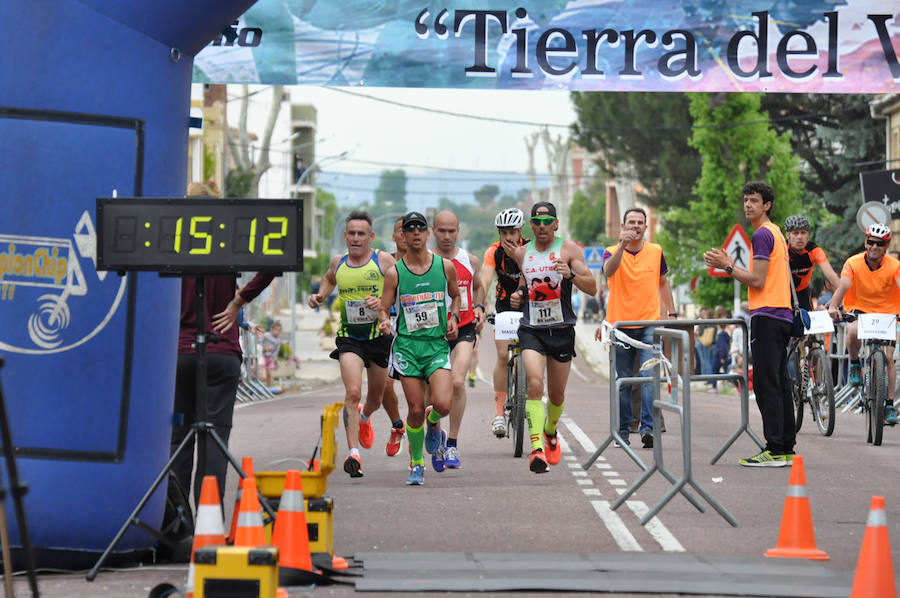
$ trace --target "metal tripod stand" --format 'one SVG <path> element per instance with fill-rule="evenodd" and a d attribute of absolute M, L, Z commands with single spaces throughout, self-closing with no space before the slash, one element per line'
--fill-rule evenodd
<path fill-rule="evenodd" d="M 20 482 L 14 451 L 5 399 L 0 385 L 0 435 L 2 435 L 2 449 L 5 457 L 10 490 L 13 500 L 14 508 L 32 596 L 37 598 L 39 594 L 35 572 L 33 551 L 24 510 L 23 497 L 27 492 L 27 485 Z M 13 596 L 12 579 L 12 564 L 10 558 L 8 528 L 5 507 L 5 500 L 7 492 L 0 481 L 0 542 L 2 542 L 2 555 L 6 597 Z M 3 361 L 0 357 L 0 370 L 3 366 Z"/>
<path fill-rule="evenodd" d="M 177 459 L 187 448 L 195 435 L 197 442 L 197 471 L 206 471 L 206 452 L 207 442 L 210 437 L 242 478 L 247 477 L 235 457 L 230 453 L 226 444 L 215 431 L 211 422 L 207 421 L 206 397 L 207 363 L 207 346 L 210 340 L 209 335 L 203 330 L 206 321 L 205 304 L 205 276 L 196 276 L 195 292 L 197 331 L 195 343 L 197 357 L 195 374 L 196 420 L 185 437 L 127 519 L 86 577 L 87 581 L 94 581 L 100 568 L 131 525 L 136 525 L 164 543 L 168 541 L 159 531 L 139 519 L 138 515 L 173 467 Z M 260 503 L 268 516 L 274 522 L 275 514 L 268 502 L 261 498 Z"/>

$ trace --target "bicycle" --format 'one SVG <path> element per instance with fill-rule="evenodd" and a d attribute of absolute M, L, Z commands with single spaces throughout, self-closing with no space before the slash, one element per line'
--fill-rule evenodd
<path fill-rule="evenodd" d="M 867 429 L 867 442 L 877 446 L 882 444 L 885 415 L 885 405 L 888 395 L 888 362 L 882 347 L 893 346 L 895 341 L 878 338 L 860 338 L 861 346 L 859 356 L 862 368 L 862 397 L 861 406 L 866 417 Z M 857 314 L 843 314 L 840 321 L 851 322 L 858 319 Z M 880 316 L 886 314 L 862 314 L 872 316 Z M 896 321 L 896 316 L 891 315 L 892 321 Z"/>
<path fill-rule="evenodd" d="M 525 428 L 525 408 L 527 396 L 527 380 L 518 339 L 510 342 L 508 346 L 507 373 L 507 394 L 504 406 L 504 412 L 507 422 L 507 436 L 513 439 L 513 453 L 516 458 L 522 457 L 526 433 Z M 495 326 L 495 314 L 491 314 L 486 318 L 490 324 Z"/>
<path fill-rule="evenodd" d="M 791 387 L 795 410 L 795 433 L 801 429 L 804 415 L 804 404 L 808 402 L 813 419 L 822 435 L 829 436 L 833 434 L 835 422 L 835 398 L 829 358 L 823 348 L 820 339 L 813 334 L 803 338 L 802 344 L 797 338 L 791 340 L 788 358 L 793 375 Z M 801 356 L 800 347 L 806 347 L 805 355 Z"/>

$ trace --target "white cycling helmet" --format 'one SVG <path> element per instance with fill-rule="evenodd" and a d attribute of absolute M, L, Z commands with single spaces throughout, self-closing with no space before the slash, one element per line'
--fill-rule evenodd
<path fill-rule="evenodd" d="M 499 228 L 513 228 L 522 229 L 524 222 L 524 214 L 519 208 L 508 208 L 498 213 L 495 218 L 495 226 Z"/>
<path fill-rule="evenodd" d="M 866 230 L 866 237 L 872 237 L 888 241 L 892 238 L 892 233 L 889 227 L 881 223 L 875 223 L 868 226 Z"/>

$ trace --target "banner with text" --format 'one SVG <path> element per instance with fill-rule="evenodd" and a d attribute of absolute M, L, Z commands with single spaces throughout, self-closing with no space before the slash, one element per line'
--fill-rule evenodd
<path fill-rule="evenodd" d="M 194 81 L 200 83 L 247 83 L 401 87 L 663 91 L 753 91 L 807 93 L 876 93 L 900 91 L 900 17 L 882 0 L 794 0 L 790 2 L 695 0 L 653 5 L 629 0 L 544 0 L 540 2 L 416 2 L 407 0 L 373 3 L 368 0 L 260 0 L 195 57 Z"/>

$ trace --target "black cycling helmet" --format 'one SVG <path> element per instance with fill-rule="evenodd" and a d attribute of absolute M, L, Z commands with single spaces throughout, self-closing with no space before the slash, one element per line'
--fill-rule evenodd
<path fill-rule="evenodd" d="M 809 231 L 811 227 L 810 222 L 806 216 L 797 214 L 799 215 L 792 215 L 786 218 L 785 223 L 785 230 L 788 232 L 795 230 L 802 230 Z"/>

